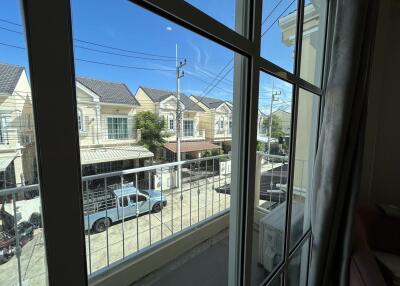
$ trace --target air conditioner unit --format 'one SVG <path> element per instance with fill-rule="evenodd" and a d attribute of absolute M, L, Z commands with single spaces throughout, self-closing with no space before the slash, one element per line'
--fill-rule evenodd
<path fill-rule="evenodd" d="M 277 264 L 282 260 L 285 235 L 286 203 L 283 203 L 277 207 L 260 219 L 259 226 L 259 250 L 258 261 L 264 268 L 268 272 L 272 272 Z M 293 243 L 297 241 L 301 236 L 303 232 L 304 203 L 293 202 L 291 218 L 291 240 Z"/>

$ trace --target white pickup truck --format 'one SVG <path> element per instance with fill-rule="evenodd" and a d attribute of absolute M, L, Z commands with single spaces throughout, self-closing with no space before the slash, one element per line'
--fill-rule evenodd
<path fill-rule="evenodd" d="M 106 194 L 99 200 L 98 198 L 95 202 L 88 200 L 84 201 L 84 207 L 85 211 L 84 218 L 85 230 L 92 230 L 95 232 L 100 232 L 105 231 L 110 224 L 120 221 L 124 218 L 124 219 L 139 215 L 146 212 L 159 212 L 168 203 L 164 196 L 158 191 L 149 189 L 140 191 L 132 186 L 129 186 L 111 191 L 111 196 Z"/>

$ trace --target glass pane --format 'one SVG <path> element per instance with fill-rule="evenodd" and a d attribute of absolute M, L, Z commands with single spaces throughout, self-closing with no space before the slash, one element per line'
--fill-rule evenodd
<path fill-rule="evenodd" d="M 327 0 L 315 1 L 308 0 L 305 2 L 302 46 L 301 61 L 300 76 L 306 80 L 318 86 L 321 85 L 323 62 L 325 41 L 325 33 L 327 9 Z"/>
<path fill-rule="evenodd" d="M 2 1 L 0 12 L 0 285 L 47 285 L 47 269 L 44 242 L 44 235 L 42 222 L 40 190 L 38 184 L 38 173 L 33 116 L 32 97 L 29 76 L 29 66 L 25 42 L 24 29 L 21 18 L 19 1 Z"/>
<path fill-rule="evenodd" d="M 255 206 L 253 238 L 253 260 L 253 277 L 252 281 L 257 285 L 267 277 L 283 259 L 283 251 L 285 235 L 286 200 L 289 154 L 291 127 L 291 112 L 292 104 L 293 86 L 290 84 L 265 73 L 261 73 L 260 77 L 259 114 L 258 123 L 256 175 Z"/>
<path fill-rule="evenodd" d="M 307 284 L 308 267 L 309 261 L 309 248 L 310 240 L 307 240 L 303 245 L 303 246 L 299 248 L 291 259 L 289 263 L 288 269 L 286 274 L 287 276 L 287 285 L 292 286 L 306 286 Z"/>
<path fill-rule="evenodd" d="M 297 121 L 296 144 L 293 184 L 292 209 L 291 222 L 291 235 L 290 244 L 292 247 L 310 226 L 309 207 L 309 199 L 313 168 L 317 142 L 318 123 L 319 115 L 319 97 L 307 91 L 300 89 L 299 94 L 298 114 Z"/>
<path fill-rule="evenodd" d="M 230 28 L 230 29 L 235 30 L 235 10 L 236 0 L 221 0 L 215 1 L 193 0 L 187 0 L 185 1 L 202 11 L 206 14 L 214 18 L 218 21 Z"/>
<path fill-rule="evenodd" d="M 297 0 L 277 0 L 273 1 L 263 1 L 262 25 L 261 38 L 261 56 L 283 68 L 290 72 L 294 72 L 295 52 L 295 43 L 297 24 Z"/>
<path fill-rule="evenodd" d="M 200 231 L 199 224 L 211 221 L 222 215 L 227 216 L 230 205 L 231 155 L 232 134 L 228 129 L 227 121 L 232 119 L 234 76 L 236 59 L 243 60 L 240 56 L 229 50 L 127 1 L 73 0 L 72 6 L 75 61 L 77 89 L 77 104 L 87 119 L 87 132 L 80 134 L 85 231 L 88 274 L 92 276 L 108 269 L 110 264 L 120 262 L 124 259 L 135 259 L 138 253 L 147 252 L 151 253 L 158 244 L 185 232 Z M 219 273 L 215 277 L 221 276 L 217 262 L 228 268 L 228 219 L 218 231 L 222 233 L 221 252 L 213 252 L 207 269 L 196 274 L 199 280 L 206 279 L 210 273 Z M 215 238 L 211 231 L 198 236 L 206 241 Z M 119 207 L 119 197 L 131 197 L 128 204 L 121 200 L 123 207 Z M 223 275 L 223 280 L 214 285 L 227 285 L 227 276 Z M 217 121 L 222 117 L 225 123 L 220 127 Z M 169 163 L 179 161 L 177 165 L 171 167 Z M 176 87 L 179 80 L 179 93 Z"/>

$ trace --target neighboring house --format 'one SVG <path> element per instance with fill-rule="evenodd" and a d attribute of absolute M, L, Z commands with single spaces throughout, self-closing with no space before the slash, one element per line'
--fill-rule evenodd
<path fill-rule="evenodd" d="M 164 118 L 166 123 L 166 128 L 169 135 L 166 139 L 167 143 L 164 145 L 163 158 L 169 161 L 174 161 L 176 157 L 176 120 L 177 98 L 175 92 L 168 91 L 144 87 L 139 87 L 136 93 L 135 97 L 140 104 L 139 110 L 146 111 L 152 111 L 158 116 Z M 181 117 L 181 146 L 182 160 L 192 158 L 200 157 L 205 151 L 220 148 L 219 146 L 206 141 L 205 130 L 200 127 L 200 115 L 206 112 L 200 106 L 196 104 L 185 94 L 180 93 Z"/>
<path fill-rule="evenodd" d="M 37 171 L 35 157 L 34 134 L 34 128 L 32 111 L 31 94 L 30 86 L 25 69 L 20 66 L 8 64 L 0 64 L 0 189 L 24 185 L 26 183 L 32 183 L 37 181 Z"/>
<path fill-rule="evenodd" d="M 137 143 L 140 141 L 140 130 L 136 130 L 135 117 L 139 104 L 133 95 L 125 84 L 81 77 L 76 77 L 78 124 L 80 136 L 81 157 L 82 171 L 83 175 L 88 175 L 104 173 L 137 167 L 144 166 L 144 160 L 153 157 L 153 153 Z"/>
<path fill-rule="evenodd" d="M 231 149 L 232 133 L 232 104 L 226 101 L 209 97 L 191 95 L 190 99 L 202 108 L 205 112 L 200 113 L 200 122 L 199 124 L 200 128 L 205 130 L 205 135 L 206 139 L 211 141 L 212 143 L 220 145 L 224 151 L 224 153 L 228 153 Z"/>

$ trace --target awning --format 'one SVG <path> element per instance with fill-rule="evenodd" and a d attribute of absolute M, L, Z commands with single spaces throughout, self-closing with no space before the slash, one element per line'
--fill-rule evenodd
<path fill-rule="evenodd" d="M 15 156 L 0 157 L 0 172 L 4 172 L 9 165 L 15 158 L 17 156 L 13 155 Z"/>
<path fill-rule="evenodd" d="M 149 158 L 154 156 L 154 154 L 142 146 L 118 146 L 114 147 L 109 147 L 89 148 L 80 150 L 81 158 L 81 165 L 90 164 L 117 161 L 135 159 L 145 158 Z"/>
<path fill-rule="evenodd" d="M 208 150 L 221 148 L 220 146 L 210 143 L 212 142 L 204 141 L 194 141 L 190 142 L 181 142 L 181 152 L 190 152 Z M 167 143 L 163 146 L 167 149 L 175 153 L 176 153 L 176 143 Z"/>

